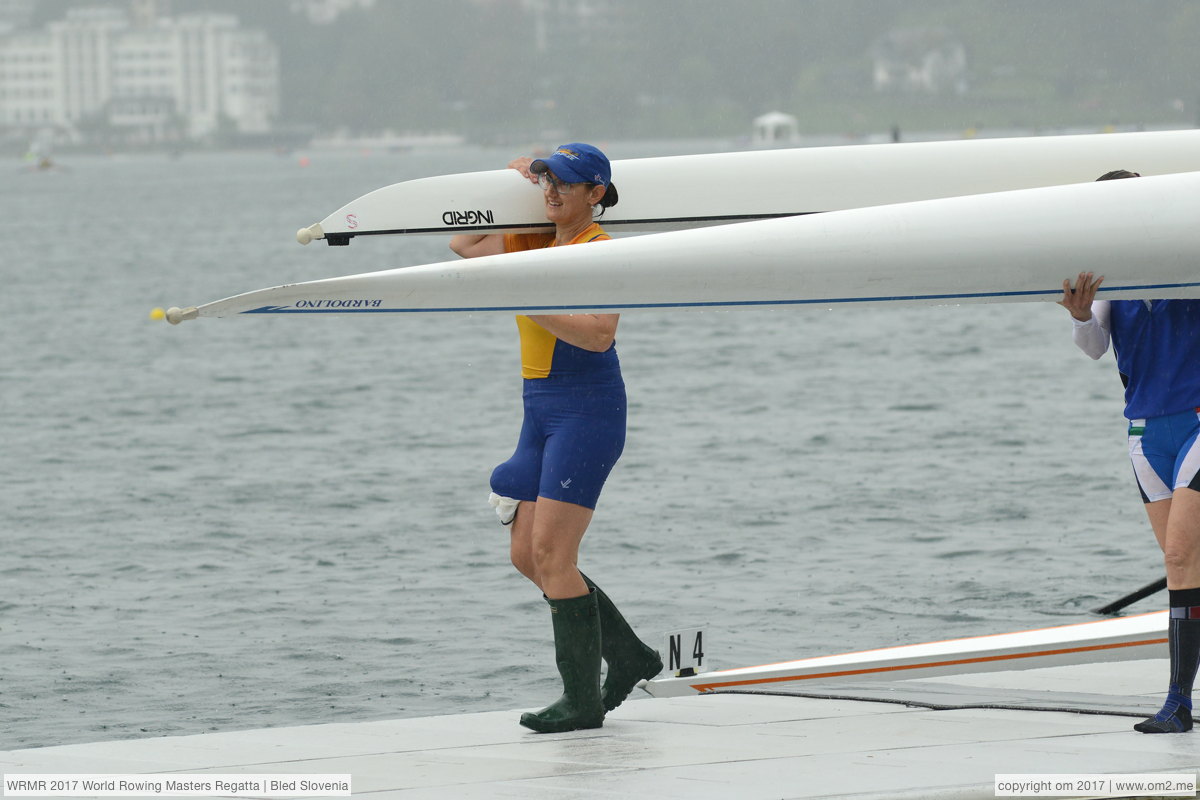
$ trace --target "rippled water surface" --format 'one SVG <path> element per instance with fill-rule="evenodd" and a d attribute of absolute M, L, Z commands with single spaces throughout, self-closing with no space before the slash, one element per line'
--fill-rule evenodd
<path fill-rule="evenodd" d="M 228 319 L 169 326 L 147 319 L 154 306 L 189 305 L 279 283 L 448 259 L 444 238 L 369 238 L 345 248 L 296 245 L 292 234 L 370 189 L 402 179 L 501 166 L 509 152 L 468 149 L 410 154 L 280 156 L 257 154 L 72 158 L 63 172 L 33 175 L 11 167 L 1 179 L 0 410 L 0 748 L 14 748 L 119 738 L 530 707 L 557 697 L 549 621 L 541 596 L 507 564 L 507 536 L 484 501 L 491 467 L 510 454 L 521 419 L 516 334 L 511 317 Z M 712 665 L 732 667 L 870 647 L 1081 621 L 1093 608 L 1155 579 L 1161 568 L 1125 459 L 1119 383 L 1110 356 L 1097 365 L 1072 348 L 1066 313 L 1050 303 L 1000 306 L 716 312 L 644 312 L 623 317 L 618 341 L 631 400 L 629 441 L 585 541 L 582 563 L 655 644 L 666 630 L 707 623 Z M 615 158 L 672 150 L 616 145 Z"/>

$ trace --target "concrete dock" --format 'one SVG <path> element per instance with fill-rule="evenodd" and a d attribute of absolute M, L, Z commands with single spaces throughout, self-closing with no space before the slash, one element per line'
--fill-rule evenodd
<path fill-rule="evenodd" d="M 690 800 L 770 800 L 810 798 L 993 798 L 997 774 L 1195 775 L 1200 769 L 1200 734 L 1146 735 L 1132 731 L 1131 725 L 1159 708 L 1167 672 L 1166 660 L 1147 660 L 867 684 L 807 686 L 804 696 L 721 694 L 629 701 L 611 714 L 602 729 L 554 735 L 536 735 L 518 726 L 516 711 L 253 730 L 72 745 L 0 752 L 0 768 L 6 774 L 344 774 L 352 776 L 352 794 L 377 800 L 493 800 L 500 798 L 560 800 L 629 797 Z"/>

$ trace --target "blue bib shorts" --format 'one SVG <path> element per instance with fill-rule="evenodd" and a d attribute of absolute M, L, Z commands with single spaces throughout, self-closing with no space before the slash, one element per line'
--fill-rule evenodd
<path fill-rule="evenodd" d="M 626 430 L 627 404 L 625 388 L 618 369 L 607 376 L 590 376 L 591 381 L 572 376 L 525 379 L 523 391 L 524 418 L 516 450 L 509 459 L 495 468 L 491 477 L 491 490 L 497 494 L 523 501 L 536 501 L 539 496 L 594 509 L 604 483 L 623 450 Z"/>
<path fill-rule="evenodd" d="M 1200 430 L 1200 409 L 1180 413 L 1129 421 L 1129 451 L 1135 474 L 1144 502 L 1148 503 L 1170 498 L 1176 488 L 1189 488 L 1200 491 L 1200 448 L 1196 445 Z"/>

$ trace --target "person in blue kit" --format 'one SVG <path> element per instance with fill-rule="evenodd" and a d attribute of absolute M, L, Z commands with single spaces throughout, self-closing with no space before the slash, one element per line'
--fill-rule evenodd
<path fill-rule="evenodd" d="M 605 593 L 577 569 L 579 547 L 590 522 L 604 482 L 623 450 L 626 430 L 626 392 L 614 343 L 619 316 L 615 314 L 518 315 L 522 360 L 524 418 L 515 453 L 491 473 L 492 502 L 510 531 L 512 564 L 541 590 L 551 609 L 557 663 L 565 691 L 557 701 L 539 712 L 523 714 L 519 723 L 540 733 L 601 727 L 606 713 L 622 703 L 639 681 L 657 675 L 663 667 L 660 655 L 640 640 Z M 582 244 L 610 239 L 594 218 L 618 200 L 607 157 L 591 144 L 565 144 L 545 159 L 518 158 L 508 165 L 542 188 L 546 217 L 556 228 L 552 234 L 458 235 L 450 241 L 451 250 L 467 258 L 540 248 Z M 604 684 L 600 683 L 601 659 L 608 665 Z"/>
<path fill-rule="evenodd" d="M 1153 531 L 1164 556 L 1169 594 L 1168 640 L 1170 660 L 1169 692 L 1158 714 L 1133 726 L 1142 733 L 1178 733 L 1193 728 L 1191 695 L 1200 659 L 1200 442 L 1200 300 L 1094 300 L 1104 278 L 1085 271 L 1078 276 L 1074 286 L 1065 279 L 1060 303 L 1072 314 L 1074 343 L 1096 360 L 1112 345 L 1125 390 L 1129 450 L 1136 478 Z M 1098 181 L 1141 177 L 1136 173 L 1120 170 L 1101 175 Z"/>

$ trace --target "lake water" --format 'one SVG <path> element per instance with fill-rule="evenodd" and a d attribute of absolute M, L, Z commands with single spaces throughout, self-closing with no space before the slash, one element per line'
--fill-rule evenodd
<path fill-rule="evenodd" d="M 241 154 L 69 158 L 65 172 L 27 173 L 14 166 L 1 176 L 0 411 L 0 747 L 5 749 L 110 739 L 541 706 L 558 696 L 549 617 L 540 595 L 507 564 L 507 534 L 485 502 L 490 468 L 510 455 L 521 419 L 516 327 L 509 316 L 203 319 L 177 328 L 148 320 L 150 308 L 191 305 L 269 285 L 448 259 L 445 238 L 370 238 L 343 248 L 295 244 L 293 233 L 368 190 L 411 177 L 501 167 L 513 153 L 466 149 L 404 154 Z M 630 436 L 584 544 L 581 566 L 613 596 L 645 638 L 661 648 L 665 631 L 704 623 L 712 667 L 735 667 L 842 651 L 1075 622 L 1162 573 L 1126 460 L 1120 384 L 1110 355 L 1096 364 L 1073 348 L 1066 312 L 1050 303 L 933 308 L 641 313 L 624 316 L 617 341 L 630 394 Z M 700 150 L 704 144 L 612 145 L 615 158 Z M 1156 610 L 1162 595 L 1132 609 Z"/>

